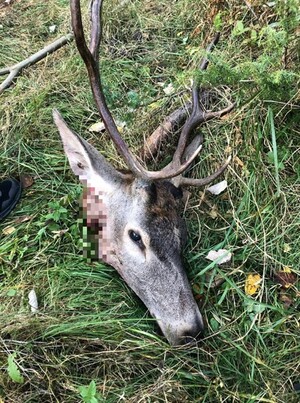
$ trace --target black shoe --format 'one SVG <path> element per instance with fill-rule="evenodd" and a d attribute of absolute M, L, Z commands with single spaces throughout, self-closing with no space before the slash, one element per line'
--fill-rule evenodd
<path fill-rule="evenodd" d="M 18 181 L 14 179 L 8 179 L 1 182 L 0 183 L 0 220 L 4 219 L 12 210 L 15 206 L 19 200 L 21 196 L 22 188 L 21 184 Z"/>

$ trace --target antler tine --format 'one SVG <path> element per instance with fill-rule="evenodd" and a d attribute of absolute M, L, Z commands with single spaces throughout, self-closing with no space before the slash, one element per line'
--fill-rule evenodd
<path fill-rule="evenodd" d="M 102 0 L 93 0 L 90 4 L 90 15 L 91 31 L 91 35 L 89 48 L 91 53 L 92 54 L 94 59 L 98 62 L 99 60 L 99 53 L 100 43 L 102 36 L 102 26 L 101 22 L 102 18 Z"/>
<path fill-rule="evenodd" d="M 184 125 L 180 135 L 177 147 L 173 157 L 172 164 L 175 168 L 176 167 L 180 166 L 181 162 L 181 158 L 184 152 L 189 135 L 192 131 L 195 128 L 203 122 L 204 122 L 204 113 L 200 107 L 199 100 L 199 92 L 197 87 L 193 85 L 192 98 L 192 110 L 191 114 L 188 118 Z"/>
<path fill-rule="evenodd" d="M 214 37 L 210 44 L 208 45 L 206 49 L 206 53 L 210 53 L 213 49 L 218 43 L 220 38 L 220 32 L 217 32 Z M 201 71 L 206 70 L 207 67 L 209 62 L 207 58 L 204 57 L 201 61 L 199 68 Z"/>
<path fill-rule="evenodd" d="M 231 156 L 229 156 L 225 163 L 216 171 L 212 174 L 204 178 L 198 179 L 184 177 L 180 177 L 179 181 L 178 186 L 192 186 L 201 187 L 207 185 L 219 177 L 225 170 L 229 164 L 231 160 Z"/>
<path fill-rule="evenodd" d="M 193 109 L 190 117 L 184 126 L 179 141 L 172 163 L 161 170 L 156 172 L 146 170 L 135 158 L 122 138 L 118 130 L 114 120 L 107 106 L 103 93 L 100 75 L 99 64 L 99 51 L 102 32 L 101 20 L 102 8 L 102 0 L 92 0 L 90 5 L 91 37 L 89 46 L 87 46 L 84 33 L 81 14 L 80 0 L 70 0 L 71 16 L 72 26 L 77 47 L 80 54 L 86 66 L 92 91 L 96 105 L 107 131 L 114 143 L 117 150 L 124 160 L 134 176 L 148 180 L 155 180 L 172 178 L 177 176 L 184 172 L 196 157 L 202 147 L 200 145 L 186 162 L 181 163 L 181 157 L 183 153 L 190 131 L 202 122 L 225 113 L 228 108 L 222 111 L 205 114 L 200 107 L 198 86 L 194 85 L 193 90 Z M 217 34 L 207 50 L 210 51 L 220 38 Z M 205 69 L 209 61 L 204 58 L 199 69 Z"/>

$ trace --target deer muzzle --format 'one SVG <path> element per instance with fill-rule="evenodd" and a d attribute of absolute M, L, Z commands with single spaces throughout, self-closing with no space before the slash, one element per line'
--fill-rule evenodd
<path fill-rule="evenodd" d="M 156 319 L 160 329 L 168 341 L 172 345 L 178 345 L 189 344 L 197 341 L 203 336 L 204 330 L 204 323 L 203 319 L 193 295 L 188 279 L 180 259 L 179 258 L 172 262 L 164 263 L 156 261 L 155 264 L 143 268 L 139 267 L 135 268 L 131 267 L 131 270 L 127 270 L 123 267 L 119 272 L 129 286 L 143 302 L 149 310 L 152 316 Z"/>

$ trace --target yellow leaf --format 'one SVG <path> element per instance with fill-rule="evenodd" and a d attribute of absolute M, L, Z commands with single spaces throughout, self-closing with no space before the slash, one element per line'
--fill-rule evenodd
<path fill-rule="evenodd" d="M 89 127 L 89 131 L 94 132 L 101 132 L 105 130 L 105 126 L 103 122 L 102 121 L 98 121 L 100 122 L 97 122 L 93 124 Z"/>
<path fill-rule="evenodd" d="M 211 218 L 216 219 L 218 216 L 218 210 L 216 205 L 214 205 L 211 210 L 210 209 L 209 215 Z"/>
<path fill-rule="evenodd" d="M 155 101 L 157 102 L 152 102 L 152 103 L 148 105 L 148 109 L 151 110 L 155 110 L 159 108 L 160 108 L 161 104 L 161 102 L 159 101 Z"/>
<path fill-rule="evenodd" d="M 234 158 L 234 163 L 235 163 L 242 168 L 244 167 L 244 163 L 240 160 L 242 159 L 239 159 L 236 155 Z"/>
<path fill-rule="evenodd" d="M 292 272 L 290 267 L 288 266 L 284 266 L 283 268 L 283 272 L 287 273 L 291 273 Z"/>
<path fill-rule="evenodd" d="M 7 227 L 3 229 L 2 232 L 4 235 L 9 235 L 13 233 L 14 231 L 15 233 L 16 228 L 14 227 Z"/>
<path fill-rule="evenodd" d="M 247 278 L 245 284 L 245 293 L 248 295 L 254 295 L 258 290 L 260 285 L 261 279 L 260 275 L 258 274 L 249 274 Z"/>

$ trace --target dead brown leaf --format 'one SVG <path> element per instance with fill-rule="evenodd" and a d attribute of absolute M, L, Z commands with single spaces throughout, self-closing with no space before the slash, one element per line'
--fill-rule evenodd
<path fill-rule="evenodd" d="M 205 279 L 208 284 L 209 282 L 209 288 L 213 289 L 216 288 L 220 287 L 225 281 L 225 278 L 221 277 L 222 276 L 217 276 L 213 278 L 212 277 L 212 272 L 210 272 L 206 274 Z"/>
<path fill-rule="evenodd" d="M 275 272 L 274 275 L 275 281 L 279 283 L 281 286 L 281 287 L 286 289 L 289 288 L 295 284 L 297 280 L 297 276 L 295 273 L 282 270 L 281 271 Z"/>
<path fill-rule="evenodd" d="M 24 189 L 28 188 L 32 186 L 34 182 L 34 180 L 32 176 L 28 174 L 21 174 L 20 177 L 20 181 L 22 185 L 23 189 Z"/>
<path fill-rule="evenodd" d="M 288 308 L 293 305 L 293 301 L 294 302 L 291 296 L 287 294 L 282 291 L 280 293 L 279 300 L 283 303 L 283 307 L 287 309 Z"/>
<path fill-rule="evenodd" d="M 204 297 L 201 291 L 202 289 L 200 285 L 201 284 L 196 283 L 195 282 L 192 286 L 194 296 L 196 301 L 198 302 L 202 302 L 202 301 Z"/>

